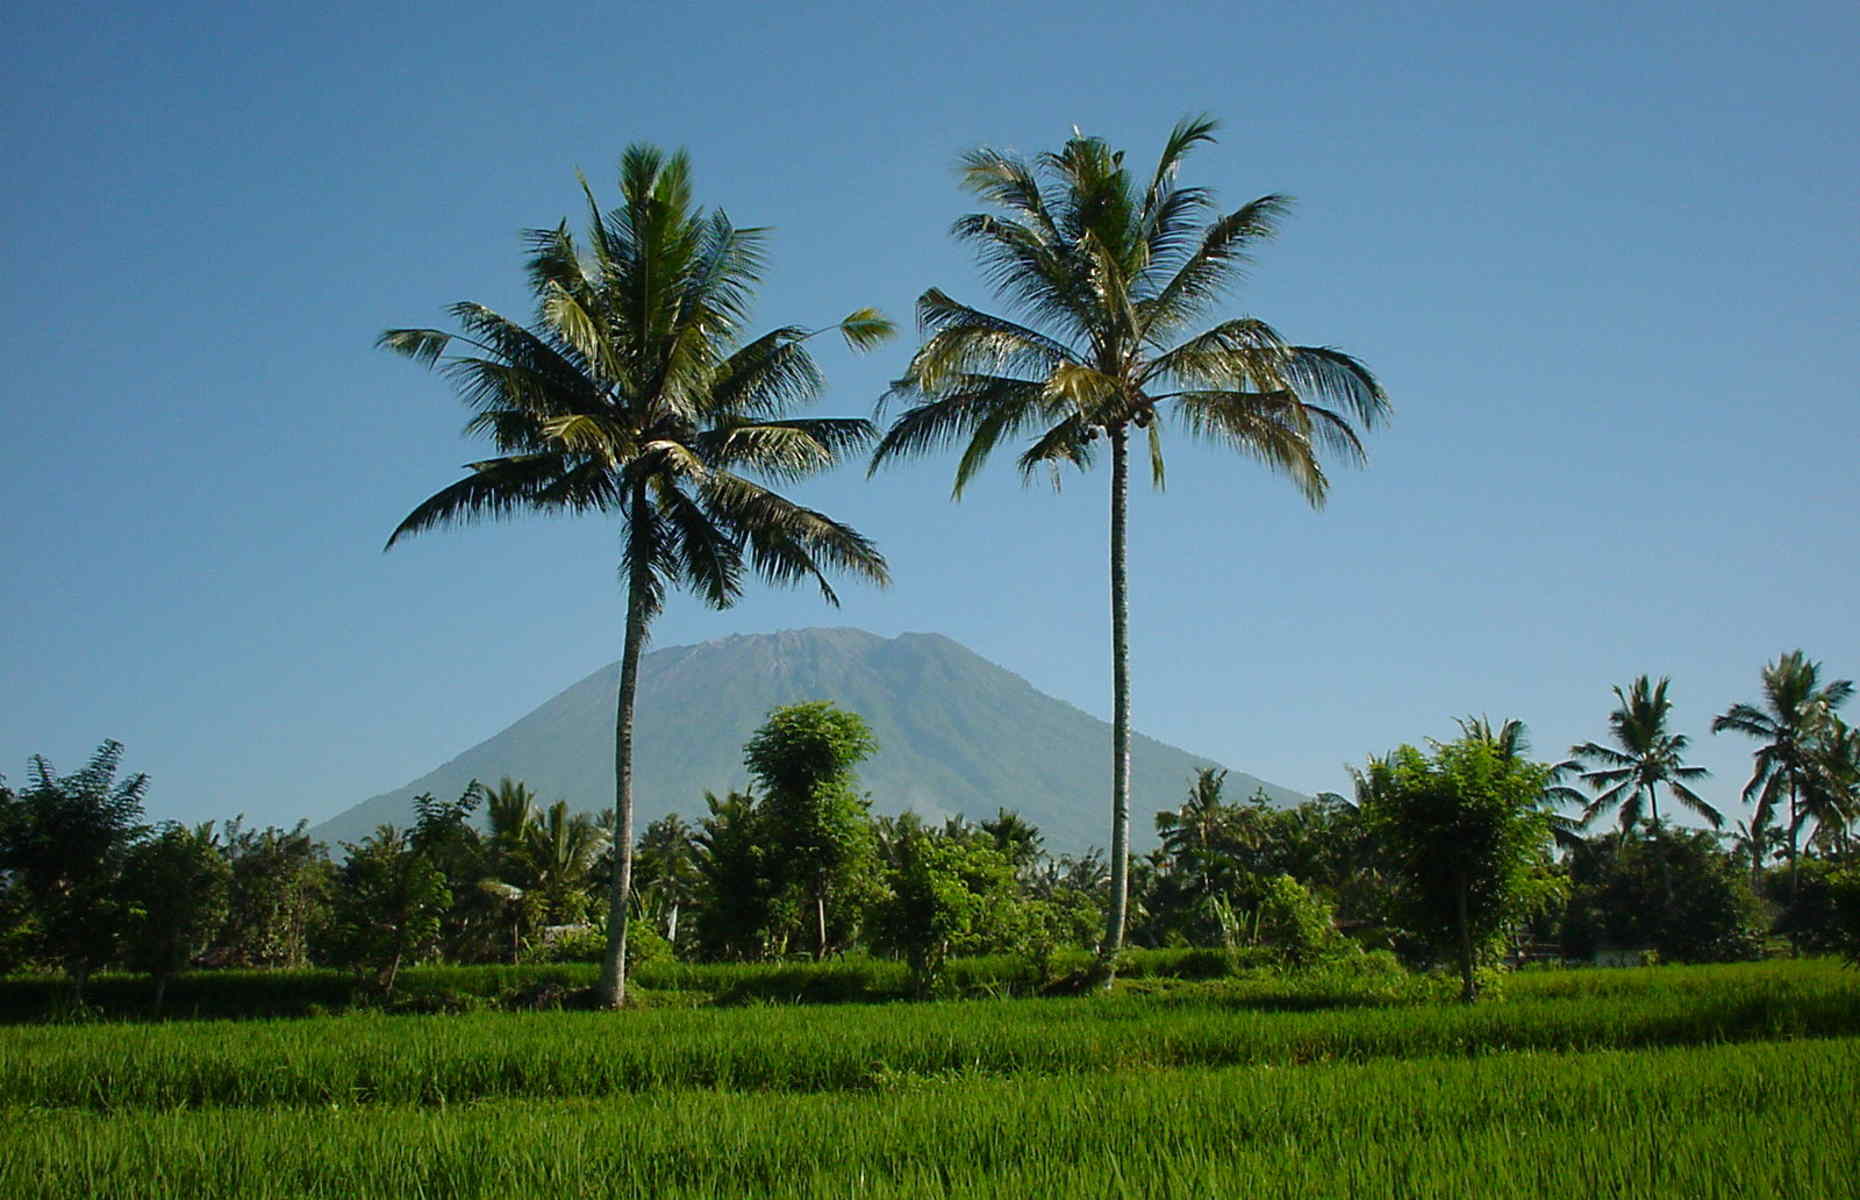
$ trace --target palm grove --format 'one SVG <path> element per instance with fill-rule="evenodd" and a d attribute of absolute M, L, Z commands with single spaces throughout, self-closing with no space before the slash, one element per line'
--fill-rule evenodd
<path fill-rule="evenodd" d="M 599 956 L 601 1004 L 624 1003 L 629 963 L 657 954 L 733 959 L 864 949 L 905 958 L 927 988 L 951 953 L 1016 951 L 1043 977 L 1061 948 L 1094 951 L 1080 985 L 1108 986 L 1124 943 L 1212 945 L 1295 965 L 1376 945 L 1456 969 L 1471 1000 L 1476 967 L 1508 944 L 1633 945 L 1681 958 L 1751 954 L 1771 920 L 1806 945 L 1834 944 L 1853 921 L 1852 825 L 1860 739 L 1837 715 L 1852 689 L 1795 651 L 1764 669 L 1760 702 L 1732 704 L 1712 726 L 1759 742 L 1737 844 L 1662 821 L 1661 796 L 1719 828 L 1724 816 L 1698 796 L 1684 736 L 1666 729 L 1668 680 L 1619 687 L 1608 734 L 1553 766 L 1529 761 L 1521 724 L 1465 721 L 1458 739 L 1369 759 L 1352 800 L 1330 795 L 1288 811 L 1224 798 L 1220 773 L 1203 772 L 1181 807 L 1158 818 L 1163 847 L 1134 861 L 1130 851 L 1128 481 L 1135 442 L 1160 488 L 1169 425 L 1265 464 L 1317 506 L 1329 491 L 1325 460 L 1355 463 L 1389 404 L 1369 369 L 1340 350 L 1290 343 L 1262 319 L 1216 315 L 1258 243 L 1271 237 L 1289 202 L 1269 195 L 1227 212 L 1176 175 L 1215 124 L 1195 117 L 1173 128 L 1152 171 L 1136 175 L 1105 142 L 1081 135 L 1030 162 L 983 148 L 964 157 L 961 180 L 985 207 L 956 221 L 1003 308 L 975 308 L 934 287 L 917 301 L 923 342 L 884 401 L 892 422 L 794 416 L 824 385 L 808 343 L 829 332 L 864 351 L 892 335 L 890 323 L 867 307 L 831 324 L 746 332 L 766 235 L 696 206 L 687 157 L 635 145 L 621 158 L 618 206 L 603 211 L 585 180 L 586 233 L 562 224 L 529 232 L 530 324 L 466 301 L 450 309 L 457 330 L 390 329 L 379 343 L 447 375 L 495 452 L 412 510 L 388 539 L 531 511 L 609 514 L 619 529 L 624 630 L 614 718 L 614 805 L 599 821 L 538 803 L 519 782 L 420 803 L 411 829 L 383 828 L 335 864 L 299 830 L 143 828 L 142 777 L 117 784 L 114 743 L 73 777 L 35 759 L 27 788 L 0 794 L 0 965 L 63 966 L 75 983 L 116 962 L 166 977 L 207 951 L 224 963 L 345 962 L 367 970 L 385 991 L 406 961 Z M 1109 854 L 1051 858 L 1033 828 L 1007 810 L 976 826 L 871 817 L 853 772 L 873 744 L 858 717 L 819 703 L 778 710 L 745 751 L 756 793 L 706 797 L 695 826 L 675 817 L 635 830 L 631 761 L 638 664 L 652 621 L 675 589 L 726 608 L 753 575 L 773 584 L 814 584 L 834 604 L 834 576 L 886 583 L 886 559 L 858 530 L 777 491 L 871 448 L 869 467 L 956 447 L 955 497 L 1005 442 L 1023 478 L 1088 469 L 1107 451 L 1113 730 Z M 1766 873 L 1779 850 L 1788 862 L 1781 888 Z M 1583 836 L 1610 812 L 1619 831 Z"/>

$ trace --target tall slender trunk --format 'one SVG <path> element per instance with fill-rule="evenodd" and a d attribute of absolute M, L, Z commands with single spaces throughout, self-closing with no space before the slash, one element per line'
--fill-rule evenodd
<path fill-rule="evenodd" d="M 1130 692 L 1128 668 L 1128 586 L 1126 560 L 1126 521 L 1128 486 L 1128 445 L 1126 428 L 1120 424 L 1107 429 L 1112 451 L 1110 511 L 1110 588 L 1114 693 L 1113 718 L 1113 764 L 1110 908 L 1096 971 L 1099 984 L 1108 989 L 1114 976 L 1116 960 L 1123 944 L 1128 906 L 1129 866 L 1130 712 Z"/>
<path fill-rule="evenodd" d="M 1478 994 L 1475 961 L 1475 952 L 1470 923 L 1468 892 L 1470 887 L 1462 880 L 1456 888 L 1456 902 L 1460 941 L 1459 955 L 1462 984 L 1461 1001 L 1469 1005 L 1475 1002 Z"/>
<path fill-rule="evenodd" d="M 817 933 L 816 962 L 824 961 L 828 951 L 825 885 L 816 890 L 815 899 Z"/>
<path fill-rule="evenodd" d="M 1665 846 L 1662 842 L 1659 848 L 1664 903 L 1670 910 L 1673 900 L 1673 892 L 1670 857 Z M 1650 784 L 1648 788 L 1653 817 L 1653 830 L 1656 834 L 1660 831 L 1657 794 L 1657 785 Z"/>
<path fill-rule="evenodd" d="M 626 954 L 634 849 L 634 815 L 632 765 L 632 744 L 639 658 L 647 630 L 646 590 L 636 573 L 628 582 L 628 603 L 624 645 L 616 705 L 615 738 L 616 822 L 607 943 L 598 998 L 602 1007 L 615 1008 L 624 1004 L 626 989 Z"/>
<path fill-rule="evenodd" d="M 1799 887 L 1798 843 L 1799 833 L 1798 798 L 1796 785 L 1792 781 L 1790 786 L 1789 825 L 1787 846 L 1788 850 L 1790 874 L 1790 904 L 1795 902 Z"/>

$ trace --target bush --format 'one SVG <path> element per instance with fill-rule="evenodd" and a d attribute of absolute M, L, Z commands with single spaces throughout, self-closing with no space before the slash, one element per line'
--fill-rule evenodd
<path fill-rule="evenodd" d="M 1335 929 L 1333 908 L 1290 876 L 1281 874 L 1268 881 L 1257 914 L 1257 935 L 1269 948 L 1276 961 L 1287 966 L 1308 966 L 1341 950 L 1342 938 Z"/>
<path fill-rule="evenodd" d="M 1590 839 L 1570 860 L 1572 891 L 1563 929 L 1564 952 L 1571 958 L 1590 958 L 1606 942 L 1622 948 L 1653 950 L 1661 962 L 1735 962 L 1761 957 L 1765 922 L 1761 905 L 1751 891 L 1743 871 L 1719 846 L 1713 834 L 1662 826 L 1643 836 L 1607 835 Z"/>

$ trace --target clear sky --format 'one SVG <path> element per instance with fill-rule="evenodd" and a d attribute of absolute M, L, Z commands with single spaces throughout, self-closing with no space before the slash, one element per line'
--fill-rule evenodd
<path fill-rule="evenodd" d="M 611 200 L 618 153 L 635 139 L 690 148 L 701 201 L 776 232 L 755 326 L 825 323 L 868 303 L 910 325 L 914 298 L 932 284 L 979 304 L 991 298 L 947 226 L 974 205 L 954 182 L 956 156 L 981 143 L 1037 153 L 1081 127 L 1149 162 L 1176 117 L 1208 110 L 1226 124 L 1183 172 L 1232 206 L 1269 191 L 1299 202 L 1229 311 L 1264 316 L 1295 340 L 1347 348 L 1378 371 L 1398 410 L 1363 472 L 1339 471 L 1322 513 L 1250 463 L 1171 438 L 1169 491 L 1133 495 L 1134 719 L 1149 734 L 1301 791 L 1345 788 L 1345 762 L 1453 729 L 1456 714 L 1524 718 L 1544 756 L 1605 733 L 1612 686 L 1643 672 L 1672 675 L 1676 725 L 1715 774 L 1704 794 L 1734 810 L 1751 746 L 1707 733 L 1711 715 L 1756 694 L 1762 664 L 1799 645 L 1839 677 L 1860 675 L 1855 633 L 1860 244 L 1860 10 L 1848 0 L 1768 5 L 1220 4 L 664 5 L 96 4 L 18 9 L 0 42 L 0 304 L 5 432 L 0 438 L 0 770 L 17 783 L 34 752 L 72 770 L 106 736 L 152 777 L 152 818 L 320 819 L 422 774 L 618 655 L 621 621 L 613 527 L 595 518 L 437 532 L 382 555 L 386 533 L 483 449 L 458 437 L 465 411 L 440 378 L 371 348 L 383 327 L 443 323 L 442 306 L 469 297 L 526 318 L 519 231 L 578 215 L 577 167 Z M 1109 714 L 1105 473 L 1023 491 L 1006 457 L 955 506 L 947 458 L 865 480 L 851 469 L 798 492 L 876 537 L 895 568 L 889 592 L 847 586 L 837 613 L 810 594 L 757 590 L 723 614 L 677 596 L 654 629 L 657 646 L 816 624 L 945 633 L 1087 711 Z M 908 336 L 864 359 L 829 349 L 823 414 L 866 414 L 915 345 Z"/>

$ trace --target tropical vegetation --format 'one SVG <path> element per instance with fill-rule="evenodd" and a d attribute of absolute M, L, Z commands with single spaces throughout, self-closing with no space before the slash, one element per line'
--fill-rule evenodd
<path fill-rule="evenodd" d="M 850 526 L 787 498 L 751 477 L 791 482 L 821 471 L 867 443 L 875 432 L 865 419 L 794 418 L 789 411 L 818 394 L 823 379 L 805 344 L 823 330 L 786 325 L 749 339 L 743 329 L 763 265 L 765 230 L 735 227 L 720 209 L 708 213 L 694 204 L 690 159 L 641 144 L 628 149 L 620 162 L 620 206 L 603 212 L 586 182 L 587 236 L 578 242 L 566 223 L 529 232 L 528 275 L 537 315 L 528 327 L 470 301 L 451 306 L 461 333 L 421 327 L 388 330 L 379 345 L 445 372 L 474 413 L 465 431 L 488 439 L 497 453 L 413 509 L 387 543 L 454 522 L 505 518 L 519 512 L 612 514 L 621 526 L 625 623 L 615 725 L 615 838 L 602 1001 L 623 1003 L 633 847 L 632 736 L 639 656 L 669 588 L 684 586 L 718 609 L 740 596 L 746 571 L 778 584 L 815 582 L 829 604 L 836 601 L 829 570 L 885 583 L 886 563 L 874 545 Z M 890 334 L 890 324 L 873 309 L 858 309 L 833 327 L 855 348 L 870 348 Z"/>
<path fill-rule="evenodd" d="M 1163 431 L 1171 418 L 1192 435 L 1228 447 L 1288 477 L 1313 506 L 1323 503 L 1329 484 L 1320 459 L 1327 452 L 1354 463 L 1364 456 L 1358 433 L 1389 412 L 1384 391 L 1366 367 L 1340 350 L 1292 344 L 1261 319 L 1235 316 L 1196 329 L 1233 288 L 1256 245 L 1273 236 L 1290 200 L 1271 194 L 1221 214 L 1208 190 L 1176 182 L 1183 159 L 1196 146 L 1214 141 L 1215 122 L 1204 115 L 1177 122 L 1149 176 L 1132 174 L 1121 151 L 1082 133 L 1030 162 L 993 149 L 976 149 L 963 158 L 963 184 L 992 209 L 958 219 L 955 236 L 971 244 L 1010 315 L 999 315 L 961 303 L 939 288 L 924 291 L 917 304 L 919 323 L 929 335 L 885 400 L 905 404 L 879 442 L 870 467 L 961 444 L 954 482 L 957 497 L 1003 441 L 1028 438 L 1017 460 L 1023 478 L 1092 466 L 1101 437 L 1110 455 L 1110 604 L 1113 717 L 1109 903 L 1098 976 L 1109 984 L 1128 922 L 1131 698 L 1128 631 L 1127 504 L 1131 439 L 1145 440 L 1153 484 L 1164 484 Z"/>

